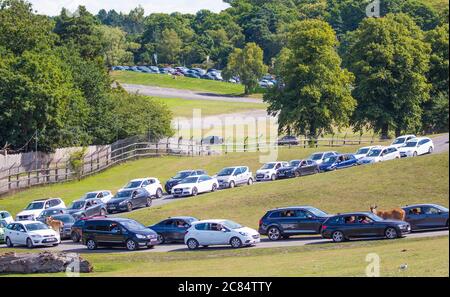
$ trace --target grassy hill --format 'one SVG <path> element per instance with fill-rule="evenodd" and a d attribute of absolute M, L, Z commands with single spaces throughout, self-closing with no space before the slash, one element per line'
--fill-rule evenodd
<path fill-rule="evenodd" d="M 422 2 L 430 4 L 430 5 L 438 10 L 444 9 L 445 8 L 449 6 L 449 2 L 446 0 L 421 0 Z"/>

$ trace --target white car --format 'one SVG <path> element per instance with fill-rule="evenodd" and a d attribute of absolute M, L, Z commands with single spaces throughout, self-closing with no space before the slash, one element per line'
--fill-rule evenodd
<path fill-rule="evenodd" d="M 273 181 L 277 179 L 277 171 L 282 168 L 289 167 L 289 162 L 285 162 L 283 161 L 281 162 L 271 162 L 264 164 L 264 166 L 260 168 L 260 169 L 256 171 L 256 181 L 266 181 L 271 180 Z"/>
<path fill-rule="evenodd" d="M 239 248 L 245 246 L 250 246 L 260 242 L 260 235 L 256 230 L 246 227 L 244 227 L 230 220 L 204 220 L 192 223 L 191 227 L 186 231 L 185 238 L 185 243 L 190 250 L 194 250 L 201 246 L 206 247 L 212 245 L 230 245 L 234 248 Z"/>
<path fill-rule="evenodd" d="M 323 163 L 323 161 L 333 156 L 337 156 L 339 154 L 335 151 L 330 151 L 326 152 L 320 152 L 312 154 L 308 159 L 313 161 L 319 165 Z"/>
<path fill-rule="evenodd" d="M 363 158 L 358 161 L 358 164 L 367 164 L 380 162 L 397 159 L 400 159 L 400 153 L 397 149 L 397 148 L 390 146 L 392 147 L 381 147 L 372 149 L 367 155 L 367 156 Z"/>
<path fill-rule="evenodd" d="M 102 190 L 100 191 L 95 191 L 86 193 L 82 198 L 83 200 L 94 199 L 101 199 L 103 203 L 105 203 L 106 204 L 113 196 L 111 192 L 112 191 Z"/>
<path fill-rule="evenodd" d="M 40 215 L 42 211 L 49 209 L 60 208 L 67 208 L 63 200 L 59 198 L 48 198 L 44 199 L 36 200 L 32 202 L 22 211 L 17 214 L 15 220 L 18 221 L 31 221 L 35 220 Z"/>
<path fill-rule="evenodd" d="M 399 150 L 401 157 L 413 157 L 426 154 L 431 154 L 434 150 L 434 146 L 433 142 L 430 138 L 426 137 L 417 137 L 419 138 L 414 138 L 408 141 L 403 147 L 399 148 Z"/>
<path fill-rule="evenodd" d="M 10 213 L 7 211 L 0 211 L 0 221 L 4 221 L 7 224 L 12 223 L 14 220 Z"/>
<path fill-rule="evenodd" d="M 354 155 L 356 159 L 361 159 L 367 156 L 368 152 L 369 154 L 371 150 L 376 148 L 380 148 L 380 146 L 369 146 L 367 147 L 363 147 L 358 150 Z"/>
<path fill-rule="evenodd" d="M 416 136 L 411 134 L 412 135 L 406 135 L 400 136 L 395 139 L 390 146 L 396 147 L 397 149 L 403 146 L 410 140 L 414 138 L 416 138 Z"/>
<path fill-rule="evenodd" d="M 200 193 L 211 192 L 215 192 L 219 187 L 217 179 L 211 177 L 207 175 L 202 175 L 198 176 L 191 176 L 184 179 L 174 187 L 173 186 L 171 193 L 175 198 L 185 196 L 195 196 Z"/>
<path fill-rule="evenodd" d="M 163 187 L 160 182 L 157 178 L 149 177 L 147 178 L 142 178 L 131 180 L 126 186 L 121 189 L 122 190 L 128 189 L 145 188 L 150 195 L 150 196 L 158 198 L 162 198 L 163 194 Z"/>
<path fill-rule="evenodd" d="M 253 185 L 253 178 L 252 173 L 248 167 L 243 166 L 241 167 L 230 167 L 222 169 L 217 175 L 216 177 L 220 188 L 233 188 L 239 185 Z"/>
<path fill-rule="evenodd" d="M 13 247 L 16 245 L 25 245 L 29 248 L 32 248 L 36 246 L 57 246 L 61 241 L 59 233 L 55 231 L 45 224 L 41 222 L 37 221 L 23 221 L 19 222 L 15 222 L 11 223 L 6 227 L 5 232 L 5 241 L 8 247 Z"/>

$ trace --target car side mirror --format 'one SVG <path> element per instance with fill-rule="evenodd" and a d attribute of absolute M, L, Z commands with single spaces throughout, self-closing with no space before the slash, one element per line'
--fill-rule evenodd
<path fill-rule="evenodd" d="M 223 228 L 220 230 L 225 233 L 229 231 L 228 230 Z"/>

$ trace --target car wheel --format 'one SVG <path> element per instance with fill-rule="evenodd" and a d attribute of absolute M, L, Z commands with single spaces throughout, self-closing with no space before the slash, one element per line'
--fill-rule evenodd
<path fill-rule="evenodd" d="M 192 196 L 197 196 L 198 192 L 197 188 L 194 187 L 192 190 Z"/>
<path fill-rule="evenodd" d="M 127 205 L 127 211 L 130 212 L 133 210 L 133 207 L 131 203 L 129 202 Z"/>
<path fill-rule="evenodd" d="M 149 245 L 148 244 L 147 249 L 153 249 L 155 247 L 153 245 Z"/>
<path fill-rule="evenodd" d="M 297 178 L 301 176 L 301 174 L 297 171 L 296 170 L 294 174 L 295 178 Z"/>
<path fill-rule="evenodd" d="M 270 227 L 268 230 L 268 236 L 269 240 L 276 241 L 280 239 L 281 237 L 281 233 L 279 229 L 280 228 L 274 227 Z"/>
<path fill-rule="evenodd" d="M 199 246 L 199 244 L 197 240 L 190 238 L 192 239 L 190 239 L 187 241 L 187 245 L 190 250 L 194 250 L 198 248 Z"/>
<path fill-rule="evenodd" d="M 434 150 L 433 147 L 430 147 L 428 151 L 429 154 L 432 154 Z"/>
<path fill-rule="evenodd" d="M 34 247 L 33 244 L 32 240 L 29 238 L 27 238 L 26 243 L 27 248 L 32 249 Z"/>
<path fill-rule="evenodd" d="M 271 176 L 271 180 L 274 181 L 276 180 L 276 175 L 274 174 Z"/>
<path fill-rule="evenodd" d="M 335 231 L 334 233 L 333 231 L 332 238 L 334 242 L 341 242 L 345 241 L 345 237 L 343 233 L 344 232 L 339 231 Z"/>
<path fill-rule="evenodd" d="M 230 181 L 229 185 L 229 189 L 230 187 L 231 189 L 235 187 L 235 182 L 234 181 Z"/>
<path fill-rule="evenodd" d="M 319 174 L 320 173 L 319 169 L 315 169 L 314 172 L 314 174 Z"/>
<path fill-rule="evenodd" d="M 79 236 L 76 232 L 72 232 L 71 234 L 71 238 L 74 243 L 78 243 L 80 241 L 80 237 Z"/>
<path fill-rule="evenodd" d="M 6 238 L 6 243 L 7 247 L 12 248 L 14 246 L 9 237 Z"/>
<path fill-rule="evenodd" d="M 151 198 L 147 198 L 146 203 L 146 207 L 150 207 L 152 204 L 152 199 Z"/>
<path fill-rule="evenodd" d="M 248 185 L 252 185 L 253 183 L 253 179 L 251 178 L 249 178 L 247 184 Z"/>
<path fill-rule="evenodd" d="M 160 244 L 163 244 L 165 241 L 165 239 L 163 235 L 158 233 L 157 235 L 157 239 Z"/>
<path fill-rule="evenodd" d="M 385 230 L 385 235 L 387 239 L 394 239 L 398 237 L 398 234 L 395 228 L 390 227 Z"/>
<path fill-rule="evenodd" d="M 87 239 L 86 245 L 89 250 L 93 250 L 97 249 L 97 244 L 93 239 L 89 239 L 88 241 Z"/>
<path fill-rule="evenodd" d="M 413 157 L 417 157 L 418 155 L 417 151 L 416 153 L 415 151 L 413 154 Z"/>
<path fill-rule="evenodd" d="M 163 194 L 162 189 L 158 188 L 156 192 L 156 198 L 158 199 L 162 198 Z"/>
<path fill-rule="evenodd" d="M 126 246 L 127 250 L 132 251 L 134 251 L 138 249 L 138 245 L 134 240 L 130 239 L 129 238 L 126 242 Z"/>
<path fill-rule="evenodd" d="M 215 192 L 217 191 L 217 185 L 214 183 L 212 186 L 212 190 L 210 191 Z"/>
<path fill-rule="evenodd" d="M 237 237 L 232 237 L 230 241 L 230 245 L 234 248 L 238 248 L 242 247 L 242 241 Z"/>

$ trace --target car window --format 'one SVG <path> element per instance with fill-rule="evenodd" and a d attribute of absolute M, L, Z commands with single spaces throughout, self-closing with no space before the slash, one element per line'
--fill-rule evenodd
<path fill-rule="evenodd" d="M 202 170 L 200 170 L 195 173 L 198 175 L 202 175 L 206 174 L 206 172 Z"/>
<path fill-rule="evenodd" d="M 304 212 L 306 211 L 300 210 L 296 210 L 295 213 L 295 217 L 297 218 L 301 218 L 303 219 L 308 217 L 306 213 Z"/>
<path fill-rule="evenodd" d="M 408 213 L 412 215 L 418 215 L 422 214 L 422 209 L 420 207 L 417 207 L 409 209 Z"/>
<path fill-rule="evenodd" d="M 162 225 L 167 226 L 165 227 L 172 226 L 174 222 L 174 221 L 170 219 L 171 220 L 168 220 L 164 221 Z"/>
<path fill-rule="evenodd" d="M 423 207 L 422 209 L 424 214 L 429 215 L 438 214 L 439 212 L 440 211 L 436 208 L 432 207 Z"/>
<path fill-rule="evenodd" d="M 108 192 L 103 192 L 103 197 L 108 196 L 111 194 Z"/>
<path fill-rule="evenodd" d="M 345 216 L 344 219 L 345 224 L 354 224 L 358 223 L 357 218 L 354 216 Z"/>
<path fill-rule="evenodd" d="M 197 224 L 195 225 L 195 229 L 200 231 L 204 231 L 208 229 L 208 224 L 206 223 L 200 223 L 202 224 Z"/>
<path fill-rule="evenodd" d="M 235 177 L 236 176 L 242 173 L 242 172 L 241 168 L 237 168 L 234 173 Z"/>
<path fill-rule="evenodd" d="M 144 187 L 149 185 L 149 181 L 148 180 L 144 180 L 146 181 L 143 181 L 141 186 Z"/>
<path fill-rule="evenodd" d="M 209 226 L 208 230 L 209 229 L 211 231 L 219 231 L 219 232 L 224 228 L 221 224 L 217 223 L 210 223 Z"/>
<path fill-rule="evenodd" d="M 99 194 L 98 192 L 97 198 L 103 198 L 103 194 L 101 191 Z"/>

